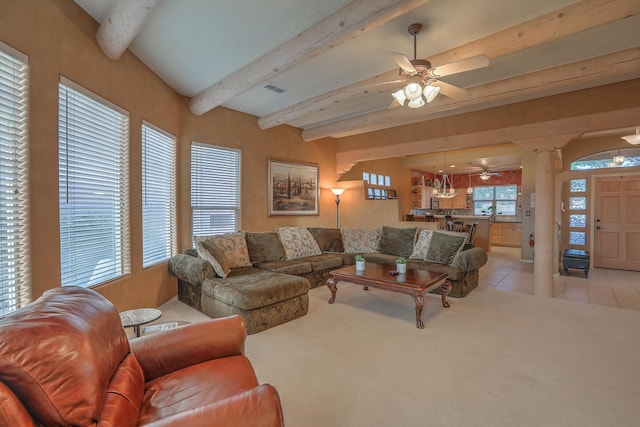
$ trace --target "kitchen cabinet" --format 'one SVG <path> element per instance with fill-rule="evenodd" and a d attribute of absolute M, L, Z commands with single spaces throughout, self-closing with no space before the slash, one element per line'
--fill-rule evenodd
<path fill-rule="evenodd" d="M 512 223 L 504 222 L 506 223 L 495 222 L 490 225 L 490 239 L 491 245 L 500 246 L 521 247 L 522 231 L 521 223 Z"/>
<path fill-rule="evenodd" d="M 416 185 L 411 185 L 411 205 L 412 209 L 431 209 L 431 198 L 433 187 L 428 186 Z"/>
<path fill-rule="evenodd" d="M 458 193 L 455 197 L 451 198 L 442 198 L 438 199 L 440 202 L 440 209 L 465 209 L 467 205 L 466 202 L 466 193 Z"/>

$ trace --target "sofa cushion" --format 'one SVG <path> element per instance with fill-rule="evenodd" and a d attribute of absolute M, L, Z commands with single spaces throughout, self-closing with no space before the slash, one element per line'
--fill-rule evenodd
<path fill-rule="evenodd" d="M 449 235 L 438 231 L 434 231 L 425 260 L 438 263 L 450 265 L 457 253 L 461 250 L 466 240 L 466 236 L 462 235 L 461 236 Z"/>
<path fill-rule="evenodd" d="M 250 260 L 244 232 L 240 231 L 238 232 L 228 233 L 210 236 L 202 236 L 201 239 L 210 241 L 223 251 L 228 261 L 230 268 L 236 268 L 250 266 L 252 265 Z"/>
<path fill-rule="evenodd" d="M 342 228 L 342 234 L 345 253 L 353 253 L 360 254 L 376 252 L 380 238 L 380 229 L 378 228 L 373 229 L 351 228 Z"/>
<path fill-rule="evenodd" d="M 300 227 L 277 227 L 276 232 L 285 250 L 286 259 L 289 260 L 305 257 L 307 256 L 320 255 L 321 251 L 317 243 L 311 234 L 307 229 Z"/>
<path fill-rule="evenodd" d="M 312 272 L 312 265 L 310 262 L 302 260 L 287 260 L 285 261 L 278 261 L 258 263 L 254 264 L 255 267 L 264 270 L 280 273 L 298 275 L 306 274 Z"/>
<path fill-rule="evenodd" d="M 274 304 L 309 292 L 309 281 L 301 277 L 262 270 L 251 267 L 247 267 L 233 270 L 226 279 L 209 279 L 204 282 L 202 288 L 203 296 L 206 295 L 226 304 L 241 309 L 250 310 Z"/>
<path fill-rule="evenodd" d="M 459 281 L 464 279 L 465 273 L 461 268 L 433 262 L 422 260 L 417 260 L 410 259 L 407 264 L 407 268 L 414 269 L 430 271 L 435 272 L 448 274 L 449 279 L 453 281 Z"/>
<path fill-rule="evenodd" d="M 407 228 L 397 228 L 385 226 L 382 226 L 379 243 L 377 248 L 378 252 L 392 255 L 401 256 L 407 258 L 411 255 L 416 239 L 417 227 Z"/>
<path fill-rule="evenodd" d="M 194 238 L 197 253 L 199 257 L 208 262 L 209 262 L 218 276 L 224 278 L 229 274 L 230 270 L 229 262 L 223 250 L 212 240 L 198 236 Z"/>
<path fill-rule="evenodd" d="M 341 231 L 339 229 L 327 228 L 307 228 L 312 235 L 318 244 L 322 252 L 344 252 L 344 248 Z"/>
<path fill-rule="evenodd" d="M 246 240 L 251 263 L 257 263 L 277 261 L 282 261 L 286 259 L 286 256 L 284 248 L 276 232 L 246 232 Z"/>
<path fill-rule="evenodd" d="M 307 257 L 300 259 L 310 263 L 313 271 L 319 271 L 330 270 L 342 267 L 342 258 L 331 254 L 320 255 Z"/>

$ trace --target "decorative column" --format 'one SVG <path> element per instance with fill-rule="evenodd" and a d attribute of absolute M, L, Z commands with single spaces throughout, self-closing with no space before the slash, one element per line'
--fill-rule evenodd
<path fill-rule="evenodd" d="M 534 221 L 535 243 L 534 276 L 534 296 L 554 297 L 554 268 L 557 264 L 554 260 L 556 250 L 554 227 L 554 204 L 556 200 L 555 192 L 556 152 L 561 160 L 560 149 L 571 140 L 581 134 L 569 134 L 529 139 L 513 142 L 537 153 L 535 176 L 535 200 Z"/>
<path fill-rule="evenodd" d="M 534 294 L 540 296 L 553 297 L 554 283 L 553 271 L 554 261 L 554 224 L 555 176 L 553 164 L 553 152 L 549 151 L 538 152 L 536 163 L 535 194 L 536 199 L 534 223 L 535 237 L 534 284 Z"/>

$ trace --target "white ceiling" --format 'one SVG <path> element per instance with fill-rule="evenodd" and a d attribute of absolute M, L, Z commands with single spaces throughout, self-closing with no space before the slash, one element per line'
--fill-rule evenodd
<path fill-rule="evenodd" d="M 413 58 L 413 37 L 408 34 L 407 27 L 414 22 L 423 23 L 424 29 L 417 37 L 417 57 L 427 59 L 579 2 L 572 0 L 431 0 L 407 13 L 361 34 L 275 76 L 224 102 L 225 107 L 262 117 L 317 96 L 396 69 L 389 52 L 401 52 Z M 181 95 L 193 97 L 269 52 L 348 4 L 349 0 L 160 0 L 128 48 Z M 492 57 L 490 67 L 441 78 L 446 82 L 470 90 L 507 79 L 640 46 L 640 0 L 614 0 L 606 9 L 631 8 L 629 16 L 549 42 L 543 43 L 499 57 Z M 408 112 L 397 123 L 422 120 L 640 77 L 640 65 L 631 74 L 613 76 L 603 73 L 601 78 L 586 81 L 577 74 L 568 85 L 548 87 L 511 97 L 491 97 L 464 106 L 438 109 L 438 104 L 445 105 L 448 98 L 443 95 L 421 109 L 419 117 L 411 119 L 408 108 L 387 109 L 391 101 L 390 90 L 376 91 L 308 113 L 287 123 L 305 130 L 376 112 L 393 111 L 397 116 Z M 104 19 L 115 0 L 74 0 L 100 23 Z M 339 136 L 360 133 L 369 129 L 355 126 L 332 135 Z M 281 95 L 265 89 L 265 85 L 273 85 L 285 90 Z M 386 123 L 378 127 L 389 127 L 395 125 Z"/>

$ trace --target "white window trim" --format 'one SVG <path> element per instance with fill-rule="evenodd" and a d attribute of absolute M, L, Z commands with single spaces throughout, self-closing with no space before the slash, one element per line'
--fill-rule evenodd
<path fill-rule="evenodd" d="M 0 51 L 22 64 L 23 68 L 20 73 L 22 86 L 20 113 L 16 119 L 20 131 L 17 136 L 15 148 L 17 174 L 14 174 L 17 179 L 16 197 L 17 213 L 17 228 L 18 232 L 14 234 L 15 261 L 8 260 L 15 275 L 14 282 L 16 288 L 8 289 L 4 288 L 8 281 L 3 272 L 0 301 L 4 307 L 5 301 L 10 303 L 0 311 L 0 315 L 6 314 L 27 305 L 32 300 L 29 213 L 29 172 L 28 168 L 29 162 L 29 139 L 28 135 L 29 123 L 28 117 L 29 109 L 29 62 L 27 56 L 2 42 L 0 42 Z M 8 237 L 8 233 L 3 232 L 4 237 Z"/>

